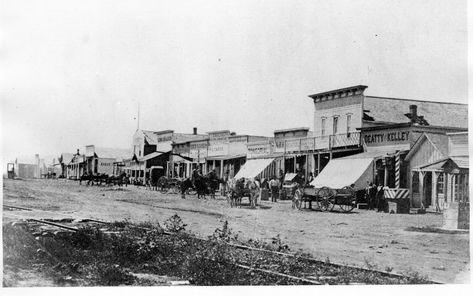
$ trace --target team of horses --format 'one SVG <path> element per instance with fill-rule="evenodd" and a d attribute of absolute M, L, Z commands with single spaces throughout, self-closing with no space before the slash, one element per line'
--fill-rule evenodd
<path fill-rule="evenodd" d="M 90 186 L 97 185 L 116 185 L 120 186 L 120 187 L 124 185 L 127 186 L 129 182 L 126 173 L 123 173 L 115 177 L 114 175 L 110 176 L 106 174 L 84 174 L 80 177 L 79 182 L 81 186 L 83 181 L 87 181 L 86 185 L 92 185 Z"/>
<path fill-rule="evenodd" d="M 260 189 L 260 185 L 257 180 L 244 178 L 236 179 L 231 179 L 225 182 L 223 179 L 219 178 L 216 175 L 208 174 L 206 175 L 200 175 L 193 178 L 187 178 L 180 180 L 174 186 L 178 187 L 183 199 L 191 191 L 195 191 L 196 195 L 198 199 L 204 198 L 209 195 L 211 199 L 215 199 L 216 192 L 219 190 L 220 184 L 224 184 L 226 189 L 225 193 L 230 207 L 241 207 L 243 198 L 248 197 L 250 208 L 256 208 Z M 82 175 L 79 180 L 79 184 L 82 185 L 82 181 L 87 182 L 86 185 L 109 185 L 128 186 L 129 180 L 125 172 L 120 175 L 116 176 L 110 176 L 106 174 L 94 174 L 90 175 L 86 174 Z M 156 181 L 146 185 L 150 190 L 154 190 L 168 188 L 169 181 L 165 176 Z"/>

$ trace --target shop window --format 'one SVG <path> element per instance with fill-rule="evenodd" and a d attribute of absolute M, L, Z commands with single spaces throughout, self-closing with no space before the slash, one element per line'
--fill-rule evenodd
<path fill-rule="evenodd" d="M 417 193 L 418 195 L 419 191 L 419 174 L 418 172 L 414 172 L 413 174 L 412 181 L 412 191 L 413 193 Z"/>
<path fill-rule="evenodd" d="M 333 119 L 333 135 L 336 135 L 338 131 L 338 121 L 339 117 L 338 116 L 334 116 Z"/>
<path fill-rule="evenodd" d="M 325 130 L 326 118 L 322 118 L 321 121 L 321 135 L 322 137 L 325 136 Z"/>

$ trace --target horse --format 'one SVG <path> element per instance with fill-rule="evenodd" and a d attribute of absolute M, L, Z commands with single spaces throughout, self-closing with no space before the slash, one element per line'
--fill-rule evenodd
<path fill-rule="evenodd" d="M 245 180 L 244 178 L 238 179 L 236 179 L 232 178 L 234 179 L 229 179 L 227 182 L 227 189 L 228 187 L 227 196 L 227 200 L 229 203 L 231 207 L 238 206 L 236 207 L 241 207 L 241 203 L 243 195 L 244 195 L 245 184 Z"/>
<path fill-rule="evenodd" d="M 187 179 L 182 180 L 179 185 L 181 193 L 181 196 L 184 200 L 185 198 L 185 193 L 191 188 L 193 188 L 193 184 L 190 178 L 185 178 Z"/>
<path fill-rule="evenodd" d="M 260 192 L 260 186 L 258 181 L 253 179 L 248 179 L 245 184 L 245 188 L 249 190 L 249 199 L 250 207 L 252 208 L 256 208 L 257 204 L 258 197 Z"/>

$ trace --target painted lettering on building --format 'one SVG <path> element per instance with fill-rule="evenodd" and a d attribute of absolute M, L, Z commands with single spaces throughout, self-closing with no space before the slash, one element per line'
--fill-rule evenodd
<path fill-rule="evenodd" d="M 386 132 L 380 132 L 368 134 L 365 134 L 363 137 L 365 144 L 370 145 L 380 145 L 394 143 L 408 142 L 409 140 L 409 136 L 410 132 L 408 131 L 390 131 Z"/>

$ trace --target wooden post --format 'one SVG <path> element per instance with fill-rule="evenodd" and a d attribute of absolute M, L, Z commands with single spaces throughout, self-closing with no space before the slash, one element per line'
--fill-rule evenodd
<path fill-rule="evenodd" d="M 421 203 L 421 209 L 423 209 L 425 208 L 424 203 L 424 180 L 425 172 L 421 171 L 419 173 L 419 191 Z"/>
<path fill-rule="evenodd" d="M 384 186 L 388 186 L 388 171 L 387 158 L 384 158 L 384 165 L 385 163 L 384 168 Z"/>
<path fill-rule="evenodd" d="M 317 165 L 317 176 L 320 172 L 320 160 L 321 154 L 322 153 L 318 152 Z"/>
<path fill-rule="evenodd" d="M 435 207 L 436 211 L 439 212 L 440 210 L 438 199 L 437 186 L 437 180 L 438 172 L 434 171 L 432 171 L 432 202 L 433 200 L 432 206 Z"/>
<path fill-rule="evenodd" d="M 295 174 L 297 166 L 296 163 L 297 165 L 297 160 L 296 156 L 293 157 L 294 161 L 294 164 L 293 169 L 294 169 L 293 171 Z"/>
<path fill-rule="evenodd" d="M 219 178 L 223 178 L 224 170 L 224 161 L 222 158 L 221 163 L 220 174 Z"/>

